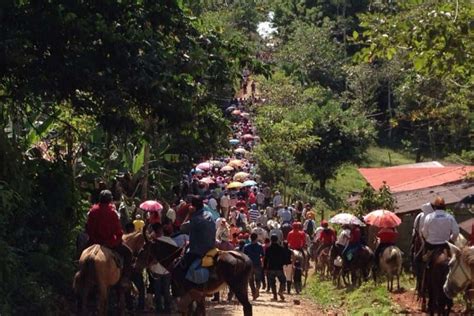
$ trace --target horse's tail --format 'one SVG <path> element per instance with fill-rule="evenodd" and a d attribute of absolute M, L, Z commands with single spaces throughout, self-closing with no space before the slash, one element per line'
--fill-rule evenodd
<path fill-rule="evenodd" d="M 84 260 L 84 261 L 81 265 L 79 270 L 76 274 L 73 283 L 73 287 L 76 292 L 80 289 L 84 288 L 89 283 L 94 283 L 96 279 L 96 275 L 95 262 L 93 258 L 89 257 Z"/>

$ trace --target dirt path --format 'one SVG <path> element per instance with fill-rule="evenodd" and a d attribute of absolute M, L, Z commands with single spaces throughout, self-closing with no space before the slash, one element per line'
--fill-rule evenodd
<path fill-rule="evenodd" d="M 390 295 L 393 302 L 399 306 L 400 306 L 399 312 L 400 314 L 417 315 L 428 315 L 421 311 L 421 307 L 413 290 L 409 290 L 401 293 L 393 293 Z M 460 304 L 456 304 L 453 306 L 452 313 L 454 315 L 460 315 L 463 310 L 463 306 Z"/>
<path fill-rule="evenodd" d="M 317 306 L 312 303 L 301 295 L 292 294 L 288 295 L 285 295 L 285 301 L 276 301 L 278 302 L 271 301 L 272 295 L 263 291 L 258 299 L 251 302 L 253 307 L 253 314 L 260 316 L 288 316 L 321 315 L 322 311 L 317 308 Z M 224 302 L 217 303 L 209 302 L 207 306 L 208 315 L 223 316 L 240 316 L 244 314 L 241 305 L 235 301 L 230 303 Z M 298 305 L 296 301 L 300 301 Z"/>

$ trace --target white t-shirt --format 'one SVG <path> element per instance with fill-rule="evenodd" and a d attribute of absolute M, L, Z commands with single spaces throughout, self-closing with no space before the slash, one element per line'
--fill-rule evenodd
<path fill-rule="evenodd" d="M 345 229 L 341 231 L 337 239 L 336 244 L 338 244 L 343 246 L 347 246 L 347 243 L 348 245 L 350 239 L 350 235 L 351 233 L 349 229 Z"/>
<path fill-rule="evenodd" d="M 431 244 L 436 245 L 442 244 L 450 240 L 450 239 L 454 240 L 458 237 L 459 233 L 459 227 L 454 217 L 443 210 L 435 210 L 434 212 L 426 215 L 423 222 L 422 233 L 426 241 Z"/>

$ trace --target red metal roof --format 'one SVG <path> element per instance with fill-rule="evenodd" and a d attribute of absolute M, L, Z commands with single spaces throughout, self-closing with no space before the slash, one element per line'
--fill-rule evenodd
<path fill-rule="evenodd" d="M 455 166 L 428 168 L 424 167 L 418 168 L 398 166 L 397 168 L 359 168 L 358 170 L 374 189 L 378 189 L 383 184 L 384 180 L 392 192 L 400 192 L 437 186 L 458 181 L 464 179 L 469 172 L 474 172 L 474 166 Z"/>

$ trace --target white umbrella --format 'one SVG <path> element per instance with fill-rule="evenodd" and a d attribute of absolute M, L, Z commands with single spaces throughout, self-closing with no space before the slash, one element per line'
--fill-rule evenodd
<path fill-rule="evenodd" d="M 355 216 L 351 214 L 347 213 L 341 213 L 334 216 L 330 219 L 329 218 L 329 223 L 335 224 L 346 225 L 351 225 L 365 226 L 365 224 Z"/>

